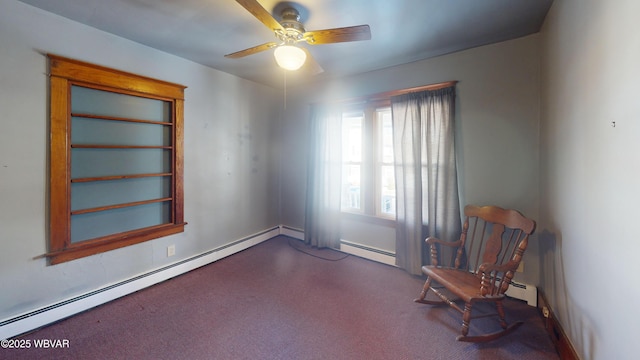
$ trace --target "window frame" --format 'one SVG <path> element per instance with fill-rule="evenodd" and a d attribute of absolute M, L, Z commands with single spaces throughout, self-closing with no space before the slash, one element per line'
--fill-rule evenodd
<path fill-rule="evenodd" d="M 379 108 L 386 107 L 391 107 L 391 98 L 395 96 L 430 90 L 436 90 L 453 86 L 459 82 L 454 80 L 409 88 L 394 90 L 353 98 L 336 101 L 335 103 L 343 105 L 345 111 L 357 109 L 363 109 L 367 107 Z M 360 213 L 345 211 L 341 209 L 341 213 L 345 218 L 358 221 L 395 227 L 396 223 L 396 216 L 392 217 L 386 216 L 379 216 L 372 210 L 374 205 L 370 199 L 366 196 L 362 196 L 365 203 L 365 211 Z M 374 149 L 363 152 L 363 156 L 372 156 Z M 365 176 L 364 182 L 368 179 L 372 179 L 371 175 L 362 174 Z M 365 135 L 365 137 L 374 138 L 373 134 Z M 370 121 L 365 121 L 365 128 Z M 373 131 L 371 124 L 368 131 Z M 375 165 L 369 167 L 375 169 Z M 372 201 L 378 201 L 376 198 Z"/>
<path fill-rule="evenodd" d="M 377 118 L 377 111 L 380 109 L 391 108 L 390 98 L 372 101 L 365 101 L 357 103 L 349 104 L 343 109 L 343 114 L 358 112 L 362 113 L 363 120 L 362 129 L 362 149 L 361 182 L 361 209 L 343 209 L 341 206 L 341 213 L 348 218 L 359 219 L 365 219 L 369 222 L 385 224 L 389 226 L 394 226 L 396 217 L 382 213 L 379 204 L 380 194 L 377 194 L 381 188 L 381 178 L 378 163 L 381 156 L 381 145 L 379 120 Z"/>
<path fill-rule="evenodd" d="M 50 77 L 50 170 L 49 191 L 50 199 L 48 252 L 44 255 L 52 265 L 131 245 L 184 231 L 184 223 L 183 163 L 184 159 L 183 146 L 184 86 L 62 57 L 48 53 Z M 167 223 L 108 235 L 73 243 L 71 239 L 71 90 L 72 86 L 81 86 L 115 93 L 171 102 L 171 131 L 171 221 Z"/>

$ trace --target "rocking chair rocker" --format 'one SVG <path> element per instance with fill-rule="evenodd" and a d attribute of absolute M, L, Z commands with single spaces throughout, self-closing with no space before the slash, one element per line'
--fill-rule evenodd
<path fill-rule="evenodd" d="M 507 210 L 494 206 L 481 207 L 469 205 L 464 208 L 465 220 L 460 238 L 454 242 L 447 242 L 431 237 L 427 238 L 426 242 L 430 248 L 431 264 L 421 267 L 427 278 L 420 296 L 415 302 L 434 305 L 448 304 L 462 314 L 462 323 L 461 334 L 455 340 L 471 342 L 482 342 L 494 340 L 515 330 L 521 325 L 521 321 L 508 325 L 505 319 L 505 314 L 502 301 L 527 247 L 529 235 L 535 230 L 535 222 L 525 217 L 516 210 Z M 494 333 L 468 337 L 473 305 L 479 302 L 491 302 L 495 304 L 498 317 L 502 330 Z M 453 249 L 451 264 L 440 266 L 438 248 L 448 247 Z M 464 310 L 442 291 L 442 287 L 464 302 Z M 440 300 L 427 300 L 426 296 L 430 289 Z M 443 286 L 432 286 L 433 281 Z"/>

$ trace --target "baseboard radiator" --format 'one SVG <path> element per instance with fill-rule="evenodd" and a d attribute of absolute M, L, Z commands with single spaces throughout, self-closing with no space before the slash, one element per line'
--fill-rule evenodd
<path fill-rule="evenodd" d="M 382 263 L 389 265 L 395 266 L 395 253 L 390 252 L 385 250 L 356 243 L 344 240 L 341 239 L 340 246 L 340 251 L 364 258 Z"/>
<path fill-rule="evenodd" d="M 526 301 L 529 306 L 536 307 L 538 298 L 537 290 L 536 286 L 521 283 L 512 281 L 506 293 L 507 296 L 521 300 Z"/>
<path fill-rule="evenodd" d="M 282 226 L 277 226 L 251 235 L 206 252 L 136 276 L 59 302 L 0 321 L 0 339 L 8 339 L 31 331 L 82 312 L 174 277 L 188 272 L 251 247 L 281 234 Z"/>

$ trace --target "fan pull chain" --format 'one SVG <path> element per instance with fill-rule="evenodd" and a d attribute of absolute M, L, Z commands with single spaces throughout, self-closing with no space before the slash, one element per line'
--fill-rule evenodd
<path fill-rule="evenodd" d="M 284 97 L 283 95 L 284 101 L 284 109 L 286 110 L 287 91 L 287 72 L 288 71 L 283 69 L 284 77 Z"/>

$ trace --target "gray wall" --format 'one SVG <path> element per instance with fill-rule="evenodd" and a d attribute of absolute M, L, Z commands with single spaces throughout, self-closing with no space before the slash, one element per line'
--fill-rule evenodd
<path fill-rule="evenodd" d="M 640 332 L 640 309 L 633 304 L 640 296 L 637 275 L 640 271 L 638 256 L 640 245 L 637 235 L 640 163 L 640 26 L 637 18 L 640 13 L 640 1 L 563 0 L 554 2 L 541 33 L 542 45 L 541 177 L 541 218 L 539 229 L 541 241 L 541 283 L 565 331 L 583 359 L 638 359 L 637 336 Z"/>
<path fill-rule="evenodd" d="M 474 49 L 352 77 L 321 82 L 306 88 L 292 89 L 288 106 L 283 125 L 282 164 L 287 164 L 282 170 L 282 224 L 298 228 L 304 228 L 304 211 L 307 130 L 310 103 L 333 99 L 342 99 L 452 80 L 458 80 L 456 120 L 462 200 L 462 204 L 495 205 L 517 209 L 533 219 L 538 219 L 539 111 L 540 92 L 539 75 L 539 40 L 537 34 L 528 37 Z M 394 251 L 395 232 L 366 223 L 349 222 L 343 222 L 343 239 L 388 250 Z M 525 256 L 525 272 L 516 275 L 518 280 L 535 285 L 538 281 L 537 245 L 535 239 Z"/>
<path fill-rule="evenodd" d="M 126 279 L 190 256 L 196 255 L 280 224 L 279 217 L 279 154 L 272 144 L 277 143 L 277 128 L 281 105 L 273 90 L 93 29 L 13 0 L 0 0 L 0 196 L 0 320 Z M 184 233 L 53 266 L 46 266 L 46 260 L 33 258 L 46 252 L 48 220 L 48 140 L 48 102 L 47 52 L 189 86 L 185 92 L 185 131 L 184 142 L 185 220 L 188 224 Z M 165 250 L 169 244 L 176 244 L 176 256 L 167 259 Z"/>

